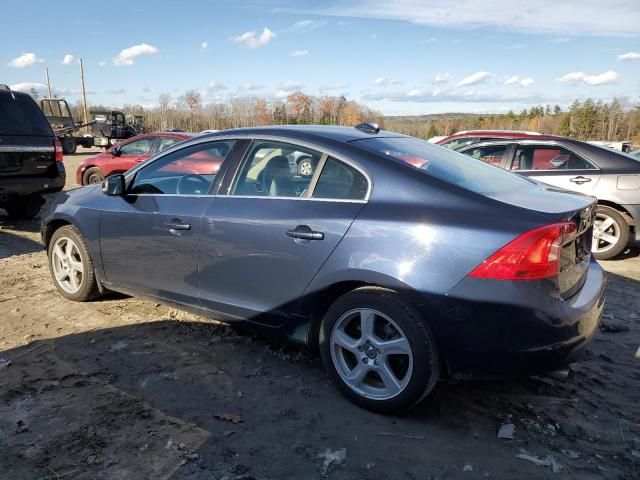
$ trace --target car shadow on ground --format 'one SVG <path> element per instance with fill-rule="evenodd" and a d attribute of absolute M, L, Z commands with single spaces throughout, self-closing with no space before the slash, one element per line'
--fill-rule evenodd
<path fill-rule="evenodd" d="M 0 395 L 0 469 L 11 478 L 36 478 L 60 475 L 75 478 L 274 478 L 314 478 L 331 469 L 331 479 L 458 477 L 467 465 L 494 478 L 548 478 L 550 470 L 516 458 L 521 448 L 543 457 L 551 451 L 559 457 L 562 447 L 584 452 L 596 444 L 601 460 L 597 469 L 586 455 L 578 459 L 558 458 L 566 472 L 586 478 L 599 478 L 600 466 L 619 477 L 630 478 L 640 471 L 626 450 L 640 435 L 629 422 L 640 414 L 639 373 L 630 360 L 621 356 L 620 337 L 597 338 L 578 375 L 564 384 L 544 377 L 494 382 L 440 382 L 433 393 L 417 408 L 403 416 L 380 416 L 361 410 L 341 397 L 326 375 L 318 358 L 303 348 L 277 341 L 259 334 L 207 322 L 163 320 L 90 331 L 35 342 L 0 353 L 0 358 L 12 362 L 1 370 L 3 387 Z M 495 435 L 502 422 L 517 424 L 515 440 L 498 440 Z M 622 342 L 637 342 L 638 328 L 634 325 L 633 337 Z M 609 286 L 631 279 L 611 277 Z M 346 449 L 346 462 L 338 459 L 342 448 Z M 618 368 L 627 369 L 623 375 L 613 375 Z M 624 427 L 624 443 L 617 436 Z"/>
<path fill-rule="evenodd" d="M 13 256 L 34 253 L 42 250 L 43 248 L 42 244 L 20 235 L 17 235 L 10 230 L 4 227 L 4 223 L 1 216 L 0 219 L 0 260 L 12 257 Z M 10 222 L 9 225 L 12 230 L 23 230 L 22 225 L 16 222 Z M 25 224 L 24 227 L 29 228 L 29 224 Z"/>

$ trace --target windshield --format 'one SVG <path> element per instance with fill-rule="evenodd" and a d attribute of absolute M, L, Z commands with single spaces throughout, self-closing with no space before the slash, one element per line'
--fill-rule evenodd
<path fill-rule="evenodd" d="M 43 113 L 34 101 L 29 96 L 12 92 L 3 92 L 0 96 L 0 134 L 5 135 L 46 136 L 52 136 L 52 130 L 48 122 Z"/>
<path fill-rule="evenodd" d="M 491 195 L 523 188 L 529 188 L 535 183 L 518 175 L 510 173 L 500 168 L 484 163 L 458 152 L 411 137 L 398 137 L 396 138 L 374 138 L 360 140 L 352 143 L 364 149 L 400 160 L 430 175 L 455 185 L 480 194 Z"/>

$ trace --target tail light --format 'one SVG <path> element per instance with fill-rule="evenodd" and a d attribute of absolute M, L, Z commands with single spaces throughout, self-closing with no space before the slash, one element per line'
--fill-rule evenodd
<path fill-rule="evenodd" d="M 63 160 L 63 153 L 61 141 L 56 139 L 54 142 L 55 161 L 60 162 L 64 161 Z"/>
<path fill-rule="evenodd" d="M 472 271 L 469 276 L 475 278 L 506 280 L 528 280 L 548 278 L 558 275 L 560 270 L 560 255 L 562 247 L 568 236 L 577 230 L 575 224 L 570 222 L 563 222 L 537 228 L 518 237 L 499 250 Z"/>

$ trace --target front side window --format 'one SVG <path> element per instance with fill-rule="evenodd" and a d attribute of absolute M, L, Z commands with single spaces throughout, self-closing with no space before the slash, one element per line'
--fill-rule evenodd
<path fill-rule="evenodd" d="M 368 189 L 368 182 L 365 176 L 361 172 L 350 166 L 333 158 L 329 157 L 326 162 L 321 172 L 313 192 L 313 198 L 348 200 L 365 200 Z"/>
<path fill-rule="evenodd" d="M 225 140 L 189 146 L 173 152 L 160 158 L 138 171 L 129 190 L 130 194 L 169 194 L 192 195 L 203 195 L 208 193 L 220 167 L 231 151 L 235 142 L 234 140 Z M 224 157 L 219 154 L 225 152 Z"/>
<path fill-rule="evenodd" d="M 500 166 L 507 150 L 507 145 L 502 145 L 498 146 L 481 146 L 469 149 L 464 151 L 464 154 L 488 164 L 496 166 Z"/>
<path fill-rule="evenodd" d="M 134 141 L 133 141 L 123 145 L 119 148 L 121 154 L 126 155 L 145 155 L 150 154 L 154 139 L 152 138 L 146 138 Z"/>
<path fill-rule="evenodd" d="M 304 196 L 320 159 L 321 153 L 294 145 L 281 142 L 257 141 L 253 145 L 248 154 L 243 161 L 236 181 L 230 195 L 241 196 L 294 197 Z"/>
<path fill-rule="evenodd" d="M 595 167 L 586 160 L 567 149 L 557 146 L 519 145 L 517 150 L 510 170 L 575 170 L 594 169 Z"/>

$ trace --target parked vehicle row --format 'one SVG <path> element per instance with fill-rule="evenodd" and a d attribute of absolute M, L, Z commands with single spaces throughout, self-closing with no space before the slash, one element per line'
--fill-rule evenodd
<path fill-rule="evenodd" d="M 4 209 L 12 219 L 31 218 L 37 215 L 44 201 L 42 194 L 61 191 L 65 185 L 66 175 L 63 160 L 62 146 L 40 108 L 28 94 L 13 91 L 5 85 L 0 84 L 0 208 Z"/>
<path fill-rule="evenodd" d="M 640 244 L 640 162 L 637 157 L 609 148 L 556 136 L 524 132 L 468 131 L 439 140 L 439 144 L 459 151 L 482 161 L 549 184 L 561 188 L 596 196 L 598 201 L 592 249 L 595 256 L 600 259 L 610 259 L 624 251 L 630 242 Z"/>
<path fill-rule="evenodd" d="M 197 136 L 167 148 L 124 173 L 109 176 L 102 184 L 63 192 L 43 217 L 42 234 L 55 287 L 68 300 L 86 301 L 108 290 L 149 297 L 231 322 L 245 322 L 319 348 L 327 370 L 340 390 L 359 406 L 381 412 L 393 412 L 413 406 L 431 392 L 440 377 L 538 373 L 561 368 L 578 357 L 596 331 L 604 302 L 604 272 L 589 253 L 596 205 L 593 197 L 560 190 L 425 142 L 365 125 L 356 128 L 311 126 L 239 129 Z M 311 171 L 300 172 L 301 159 Z"/>

